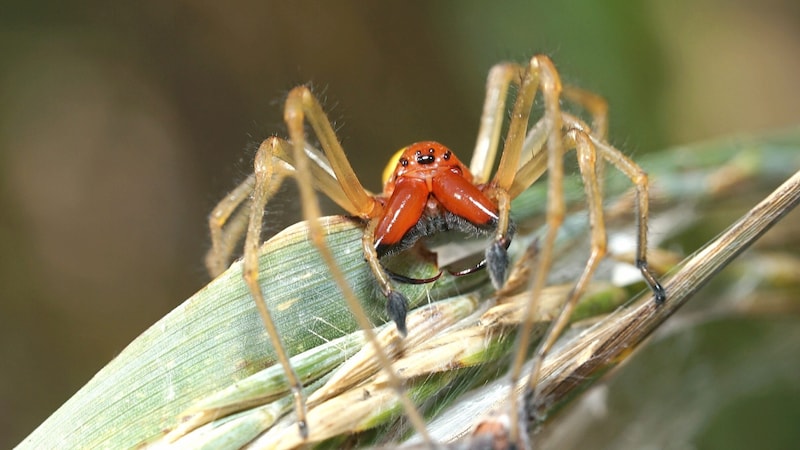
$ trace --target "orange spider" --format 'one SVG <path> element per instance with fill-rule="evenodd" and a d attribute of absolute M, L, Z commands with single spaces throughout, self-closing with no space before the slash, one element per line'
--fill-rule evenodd
<path fill-rule="evenodd" d="M 267 306 L 258 277 L 258 251 L 265 205 L 287 175 L 294 175 L 298 181 L 304 217 L 308 220 L 309 234 L 355 317 L 402 400 L 407 414 L 418 432 L 428 440 L 424 421 L 402 389 L 402 382 L 375 337 L 370 321 L 327 247 L 318 219 L 320 212 L 314 189 L 324 193 L 350 214 L 365 221 L 362 251 L 387 302 L 387 313 L 404 335 L 407 299 L 393 287 L 393 282 L 426 283 L 439 278 L 416 279 L 389 272 L 381 263 L 381 257 L 407 249 L 423 237 L 450 230 L 493 237 L 480 264 L 454 274 L 463 275 L 486 267 L 495 288 L 503 286 L 509 261 L 507 251 L 515 228 L 509 217 L 510 201 L 548 171 L 547 228 L 532 289 L 534 297 L 541 290 L 552 260 L 553 243 L 565 212 L 563 193 L 563 155 L 568 150 L 575 149 L 585 187 L 592 233 L 590 258 L 537 356 L 544 357 L 606 252 L 606 239 L 596 162 L 597 156 L 611 163 L 632 180 L 637 191 L 638 245 L 636 264 L 660 303 L 666 298 L 664 290 L 647 267 L 646 236 L 649 203 L 647 176 L 633 161 L 604 141 L 606 132 L 606 101 L 576 87 L 563 89 L 558 74 L 549 57 L 537 55 L 526 66 L 506 62 L 492 67 L 487 82 L 487 93 L 476 146 L 469 169 L 445 145 L 430 141 L 415 143 L 400 151 L 394 172 L 386 179 L 383 194 L 374 195 L 364 189 L 353 171 L 325 113 L 307 86 L 300 86 L 289 92 L 284 111 L 290 142 L 274 136 L 262 142 L 255 158 L 255 173 L 223 199 L 209 216 L 212 244 L 206 262 L 212 276 L 226 270 L 236 243 L 247 226 L 244 250 L 244 276 L 292 389 L 301 435 L 307 436 L 305 402 L 300 382 L 289 360 Z M 497 154 L 510 84 L 519 85 L 505 142 L 496 173 L 490 178 Z M 584 107 L 594 118 L 591 126 L 559 109 L 562 96 Z M 544 115 L 529 130 L 529 115 L 538 90 L 544 101 Z M 306 145 L 304 127 L 306 119 L 315 132 L 323 152 Z M 527 343 L 523 335 L 518 354 L 524 356 Z M 518 378 L 521 364 L 516 362 L 512 379 Z M 238 208 L 249 200 L 251 208 Z"/>

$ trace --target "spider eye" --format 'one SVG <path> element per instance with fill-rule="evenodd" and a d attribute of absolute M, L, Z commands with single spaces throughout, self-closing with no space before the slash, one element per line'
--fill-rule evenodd
<path fill-rule="evenodd" d="M 409 162 L 406 158 L 401 158 L 400 160 L 400 164 L 404 167 L 408 166 Z"/>
<path fill-rule="evenodd" d="M 435 149 L 433 148 L 429 148 L 428 151 L 430 154 L 434 154 L 435 153 Z"/>
<path fill-rule="evenodd" d="M 444 153 L 443 158 L 445 160 L 449 160 L 451 156 L 451 152 L 449 150 Z"/>

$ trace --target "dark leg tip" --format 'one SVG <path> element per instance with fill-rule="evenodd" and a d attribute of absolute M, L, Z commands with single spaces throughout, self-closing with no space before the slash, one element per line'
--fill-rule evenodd
<path fill-rule="evenodd" d="M 387 313 L 389 318 L 395 322 L 398 332 L 401 336 L 405 337 L 407 333 L 406 324 L 406 316 L 408 308 L 408 300 L 404 295 L 392 289 L 387 296 Z"/>
<path fill-rule="evenodd" d="M 299 420 L 297 423 L 300 436 L 304 440 L 308 438 L 309 432 L 307 422 L 304 420 Z"/>
<path fill-rule="evenodd" d="M 660 305 L 664 303 L 666 299 L 666 294 L 665 290 L 660 283 L 655 283 L 652 287 L 656 305 Z"/>
<path fill-rule="evenodd" d="M 636 261 L 636 265 L 641 271 L 643 277 L 651 289 L 653 293 L 656 305 L 660 305 L 664 303 L 666 299 L 666 293 L 664 288 L 657 280 L 655 276 L 651 273 L 645 260 L 637 259 Z"/>
<path fill-rule="evenodd" d="M 506 280 L 506 274 L 509 263 L 509 256 L 506 248 L 507 244 L 501 241 L 495 241 L 486 251 L 486 266 L 492 283 L 495 289 L 499 289 L 502 288 Z"/>

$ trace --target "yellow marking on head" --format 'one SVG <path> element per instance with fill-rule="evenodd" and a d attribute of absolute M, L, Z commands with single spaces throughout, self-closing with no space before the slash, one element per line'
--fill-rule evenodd
<path fill-rule="evenodd" d="M 393 174 L 397 165 L 402 154 L 408 147 L 404 147 L 397 151 L 389 160 L 383 171 L 382 176 L 382 184 L 385 185 L 389 180 Z"/>

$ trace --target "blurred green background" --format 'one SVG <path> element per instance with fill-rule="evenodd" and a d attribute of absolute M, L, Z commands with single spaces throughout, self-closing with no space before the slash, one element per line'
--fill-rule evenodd
<path fill-rule="evenodd" d="M 79 3 L 5 1 L 0 22 L 0 324 L 0 448 L 20 441 L 139 333 L 208 282 L 202 260 L 209 243 L 205 218 L 217 200 L 250 172 L 254 148 L 265 136 L 284 133 L 281 111 L 284 94 L 295 85 L 311 81 L 323 100 L 355 167 L 368 189 L 379 190 L 379 174 L 389 154 L 407 143 L 436 138 L 468 158 L 475 137 L 487 70 L 501 60 L 523 61 L 535 52 L 551 55 L 565 80 L 600 93 L 610 101 L 611 141 L 632 155 L 721 135 L 778 128 L 800 123 L 800 104 L 797 94 L 800 65 L 800 5 L 794 0 L 638 2 L 542 2 L 308 2 L 248 1 L 226 4 L 210 1 L 83 2 Z M 287 197 L 267 214 L 275 229 L 298 218 L 297 204 Z"/>

